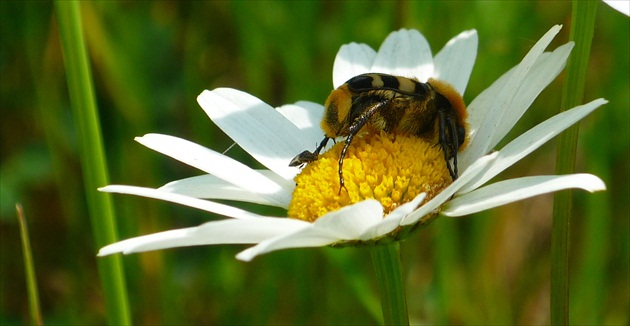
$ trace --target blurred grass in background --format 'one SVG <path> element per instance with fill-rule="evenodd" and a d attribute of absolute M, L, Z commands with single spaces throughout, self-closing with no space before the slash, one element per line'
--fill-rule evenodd
<path fill-rule="evenodd" d="M 435 54 L 458 32 L 474 28 L 479 32 L 479 53 L 465 97 L 467 103 L 522 58 L 532 45 L 554 24 L 566 24 L 549 49 L 568 42 L 571 2 L 280 2 L 151 2 L 105 1 L 80 3 L 91 60 L 112 183 L 156 187 L 173 180 L 202 173 L 136 144 L 132 137 L 151 132 L 171 134 L 223 151 L 233 142 L 209 121 L 195 101 L 201 90 L 227 86 L 244 90 L 275 106 L 300 100 L 323 103 L 332 87 L 331 75 L 334 56 L 341 45 L 350 42 L 366 43 L 376 49 L 390 32 L 403 27 L 419 29 L 427 38 Z M 27 302 L 15 202 L 22 202 L 29 224 L 45 324 L 104 324 L 103 301 L 95 263 L 97 249 L 91 239 L 59 42 L 51 2 L 4 1 L 0 3 L 1 141 L 0 200 L 0 324 L 27 323 Z M 134 323 L 143 324 L 373 324 L 380 321 L 380 307 L 369 252 L 361 249 L 309 249 L 289 250 L 262 256 L 247 264 L 233 258 L 244 246 L 190 247 L 124 257 Z M 411 323 L 498 324 L 540 324 L 549 322 L 549 272 L 552 195 L 545 195 L 462 219 L 442 218 L 402 245 Z M 571 321 L 576 324 L 628 324 L 630 300 L 629 174 L 630 150 L 629 18 L 603 4 L 599 7 L 584 103 L 602 96 L 611 102 L 581 122 L 577 171 L 597 174 L 607 183 L 608 191 L 594 194 L 577 192 L 572 229 L 571 288 Z M 121 239 L 201 223 L 218 217 L 168 203 L 127 196 L 114 196 Z M 562 75 L 538 98 L 507 139 L 512 138 L 559 111 Z M 500 179 L 535 174 L 554 174 L 555 142 L 550 142 L 501 175 Z M 267 215 L 285 215 L 282 210 L 238 203 L 242 207 Z M 243 151 L 235 147 L 228 154 L 252 166 L 260 166 Z"/>

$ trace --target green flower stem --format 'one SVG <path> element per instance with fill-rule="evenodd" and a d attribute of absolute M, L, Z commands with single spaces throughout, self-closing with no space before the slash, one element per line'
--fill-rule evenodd
<path fill-rule="evenodd" d="M 567 325 L 569 321 L 569 253 L 570 219 L 572 212 L 572 192 L 568 190 L 555 194 L 551 254 L 551 324 L 556 325 Z M 594 28 L 596 9 L 600 2 L 574 0 L 573 5 L 570 37 L 575 43 L 573 54 L 568 60 L 564 82 L 561 107 L 563 111 L 583 103 L 583 97 L 587 70 Z M 556 170 L 557 174 L 566 174 L 574 172 L 578 130 L 577 124 L 561 134 L 558 144 Z"/>
<path fill-rule="evenodd" d="M 54 3 L 61 41 L 70 98 L 74 119 L 77 129 L 84 183 L 92 230 L 96 246 L 101 247 L 107 244 L 117 241 L 113 207 L 109 195 L 98 193 L 96 189 L 109 183 L 101 136 L 100 126 L 96 109 L 91 75 L 81 25 L 78 2 L 74 1 L 59 0 Z M 128 301 L 121 259 L 119 255 L 97 259 L 99 273 L 104 291 L 107 311 L 108 322 L 113 325 L 120 325 L 131 324 Z"/>
<path fill-rule="evenodd" d="M 389 244 L 377 245 L 372 247 L 372 255 L 381 295 L 381 302 L 383 317 L 385 325 L 409 325 L 406 300 L 402 275 L 402 266 L 400 256 L 400 247 L 399 242 L 394 242 Z"/>
<path fill-rule="evenodd" d="M 26 219 L 24 215 L 22 207 L 20 204 L 16 204 L 17 215 L 20 228 L 24 259 L 26 281 L 29 304 L 29 312 L 32 324 L 37 325 L 43 325 L 43 322 L 41 313 L 39 296 L 35 274 L 34 262 L 33 260 L 29 234 Z"/>

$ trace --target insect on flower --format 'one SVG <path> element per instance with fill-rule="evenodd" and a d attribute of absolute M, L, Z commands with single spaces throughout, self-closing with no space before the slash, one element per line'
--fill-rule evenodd
<path fill-rule="evenodd" d="M 313 152 L 303 151 L 291 160 L 289 166 L 300 166 L 317 160 L 320 152 L 330 140 L 339 137 L 347 137 L 339 159 L 339 169 L 340 189 L 344 188 L 343 163 L 347 150 L 355 135 L 366 125 L 386 132 L 421 137 L 441 146 L 450 176 L 454 180 L 458 177 L 457 152 L 463 149 L 467 141 L 466 108 L 461 95 L 448 83 L 431 78 L 425 83 L 409 78 L 378 73 L 369 73 L 355 76 L 338 88 L 332 91 L 325 104 L 325 114 L 320 124 L 325 136 Z"/>

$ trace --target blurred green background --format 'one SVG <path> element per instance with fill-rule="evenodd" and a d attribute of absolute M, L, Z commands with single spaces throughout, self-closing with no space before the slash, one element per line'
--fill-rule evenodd
<path fill-rule="evenodd" d="M 522 58 L 532 45 L 554 24 L 565 24 L 549 49 L 567 42 L 572 9 L 570 1 L 409 2 L 302 2 L 100 1 L 80 3 L 110 170 L 111 183 L 156 187 L 173 180 L 202 173 L 134 143 L 133 138 L 152 131 L 179 136 L 221 151 L 232 142 L 210 122 L 195 101 L 201 90 L 227 86 L 244 90 L 275 106 L 306 99 L 322 104 L 332 87 L 331 74 L 334 57 L 342 43 L 364 42 L 376 49 L 390 32 L 403 27 L 421 30 L 436 54 L 451 37 L 466 29 L 478 29 L 479 53 L 465 96 L 467 103 Z M 29 223 L 44 318 L 47 324 L 104 324 L 104 304 L 96 267 L 96 247 L 92 241 L 78 157 L 76 133 L 72 120 L 56 23 L 51 2 L 1 1 L 0 6 L 1 137 L 0 200 L 0 324 L 28 323 L 26 290 L 15 203 L 22 202 Z M 216 246 L 167 250 L 124 257 L 133 321 L 138 324 L 373 324 L 381 321 L 378 295 L 369 252 L 364 249 L 305 249 L 276 252 L 243 264 L 233 258 L 245 246 Z M 411 322 L 425 324 L 544 324 L 549 322 L 551 195 L 545 195 L 461 219 L 441 218 L 403 244 L 403 261 Z M 611 102 L 582 121 L 576 171 L 594 173 L 606 182 L 608 191 L 594 194 L 576 192 L 571 242 L 571 321 L 576 324 L 629 324 L 629 251 L 630 59 L 630 19 L 601 3 L 598 11 L 584 102 L 603 96 Z M 199 224 L 217 218 L 195 210 L 153 200 L 118 195 L 114 197 L 121 238 Z M 559 111 L 562 75 L 541 94 L 507 139 L 511 139 Z M 497 178 L 554 173 L 555 145 L 553 140 Z M 259 165 L 237 147 L 228 153 L 254 167 Z M 237 204 L 263 214 L 284 215 L 283 210 Z"/>

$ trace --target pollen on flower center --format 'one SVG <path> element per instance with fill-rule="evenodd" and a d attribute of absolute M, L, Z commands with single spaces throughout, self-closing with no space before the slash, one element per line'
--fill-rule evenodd
<path fill-rule="evenodd" d="M 413 199 L 421 193 L 428 193 L 425 201 L 431 199 L 452 182 L 441 147 L 418 137 L 393 134 L 381 131 L 361 133 L 357 135 L 349 147 L 343 162 L 343 173 L 345 188 L 340 190 L 338 170 L 338 161 L 345 142 L 339 142 L 313 162 L 309 163 L 295 178 L 296 185 L 287 216 L 312 222 L 327 213 L 370 198 L 379 200 L 383 206 L 386 215 L 400 205 Z"/>

